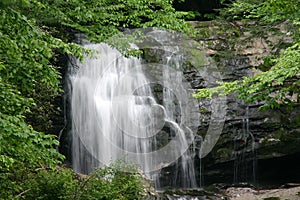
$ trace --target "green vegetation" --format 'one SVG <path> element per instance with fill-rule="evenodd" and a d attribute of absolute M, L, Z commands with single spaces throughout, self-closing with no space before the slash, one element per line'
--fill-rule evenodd
<path fill-rule="evenodd" d="M 84 33 L 92 43 L 105 41 L 124 51 L 129 47 L 129 37 L 127 42 L 110 39 L 117 35 L 123 36 L 123 31 L 130 28 L 137 28 L 156 27 L 180 31 L 188 35 L 193 33 L 190 24 L 185 22 L 183 18 L 189 18 L 191 13 L 183 12 L 176 12 L 172 6 L 173 0 L 0 0 L 0 199 L 138 199 L 142 197 L 142 181 L 135 168 L 131 171 L 124 172 L 125 165 L 114 165 L 95 171 L 90 177 L 80 178 L 71 170 L 61 167 L 64 157 L 56 151 L 55 147 L 59 145 L 54 132 L 49 135 L 52 124 L 52 117 L 59 111 L 54 104 L 54 99 L 61 94 L 61 68 L 60 57 L 70 55 L 75 56 L 83 61 L 83 55 L 91 53 L 79 45 L 72 43 L 77 33 Z M 199 91 L 197 97 L 207 97 L 224 90 L 226 94 L 232 92 L 238 92 L 240 97 L 246 99 L 250 102 L 257 101 L 268 101 L 267 107 L 276 107 L 282 104 L 299 103 L 299 81 L 300 53 L 299 32 L 295 32 L 294 45 L 287 48 L 280 54 L 269 60 L 270 69 L 254 77 L 231 83 L 222 83 L 220 87 L 212 89 Z M 263 23 L 276 23 L 287 19 L 296 26 L 300 25 L 299 18 L 299 5 L 290 0 L 267 1 L 253 0 L 242 1 L 238 0 L 220 14 L 228 20 L 246 19 L 259 20 Z M 296 94 L 296 100 L 293 99 Z"/>
<path fill-rule="evenodd" d="M 38 199 L 49 200 L 63 199 L 68 200 L 72 199 L 81 200 L 108 199 L 142 199 L 146 194 L 143 190 L 143 179 L 140 175 L 135 167 L 123 163 L 122 165 L 116 163 L 109 166 L 96 170 L 89 176 L 77 175 L 70 169 L 60 167 L 55 169 L 49 169 L 37 168 L 34 173 L 30 173 L 17 185 L 12 186 L 20 189 L 14 193 L 8 193 L 11 191 L 9 185 L 5 188 L 1 188 L 0 199 L 19 199 L 34 200 Z M 128 169 L 130 166 L 130 171 L 124 171 L 124 168 Z M 2 185 L 6 183 L 1 182 Z"/>
<path fill-rule="evenodd" d="M 46 135 L 41 132 L 34 131 L 31 126 L 25 123 L 23 117 L 18 115 L 12 116 L 1 113 L 0 118 L 0 132 L 1 130 L 0 140 L 0 199 L 11 199 L 19 193 L 23 192 L 24 188 L 19 184 L 26 180 L 27 180 L 31 173 L 34 173 L 37 168 L 53 168 L 60 163 L 63 157 L 52 147 L 58 144 L 58 141 L 54 139 L 54 135 Z"/>
<path fill-rule="evenodd" d="M 84 200 L 95 199 L 140 199 L 146 194 L 143 191 L 143 181 L 142 176 L 138 173 L 138 169 L 133 165 L 129 165 L 118 161 L 110 166 L 101 169 L 95 170 L 88 179 L 84 180 L 81 184 L 81 188 L 75 193 L 75 197 L 72 199 L 80 199 Z"/>
<path fill-rule="evenodd" d="M 249 20 L 247 19 L 263 21 L 269 23 L 270 23 L 282 20 L 291 20 L 297 22 L 300 20 L 299 5 L 295 1 L 289 0 L 265 0 L 267 1 L 259 0 L 237 0 L 232 2 L 232 4 L 226 9 L 221 10 L 220 13 L 226 20 Z"/>
<path fill-rule="evenodd" d="M 298 4 L 291 0 L 286 1 L 284 0 L 269 0 L 265 1 L 257 0 L 248 0 L 244 1 L 238 0 L 235 1 L 225 9 L 221 10 L 220 14 L 224 20 L 231 21 L 238 20 L 245 21 L 250 20 L 255 21 L 255 29 L 259 30 L 261 34 L 265 34 L 270 31 L 271 27 L 281 22 L 285 21 L 292 24 L 294 32 L 288 33 L 293 36 L 294 43 L 277 54 L 276 53 L 264 59 L 264 65 L 259 67 L 266 70 L 250 78 L 245 76 L 242 80 L 231 82 L 221 82 L 219 87 L 199 90 L 194 96 L 197 98 L 210 98 L 214 95 L 226 95 L 232 93 L 237 93 L 239 98 L 245 99 L 246 103 L 261 102 L 266 102 L 261 108 L 265 108 L 267 109 L 280 107 L 282 105 L 291 107 L 295 104 L 299 103 L 300 99 L 300 41 L 299 39 L 300 9 Z"/>
<path fill-rule="evenodd" d="M 97 171 L 89 178 L 81 182 L 74 178 L 74 172 L 66 169 L 56 169 L 65 158 L 54 149 L 59 143 L 54 135 L 49 134 L 51 129 L 53 116 L 59 111 L 53 102 L 56 97 L 62 92 L 60 84 L 61 78 L 60 69 L 64 63 L 60 63 L 60 57 L 71 55 L 78 57 L 83 61 L 83 55 L 90 52 L 84 49 L 79 45 L 72 43 L 76 33 L 83 33 L 93 42 L 107 41 L 117 46 L 121 44 L 126 47 L 129 43 L 119 42 L 108 39 L 115 35 L 122 35 L 123 29 L 132 28 L 159 27 L 188 33 L 192 30 L 190 25 L 182 19 L 188 13 L 182 12 L 176 12 L 172 6 L 172 0 L 120 0 L 114 1 L 108 0 L 1 0 L 0 5 L 0 199 L 139 199 L 142 187 L 137 176 L 131 173 L 121 173 L 116 166 Z"/>

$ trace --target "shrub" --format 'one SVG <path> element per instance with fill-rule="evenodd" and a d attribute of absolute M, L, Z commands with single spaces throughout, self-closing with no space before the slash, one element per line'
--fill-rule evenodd
<path fill-rule="evenodd" d="M 82 183 L 81 186 L 82 189 L 78 191 L 75 198 L 84 200 L 97 199 L 118 199 L 122 200 L 129 199 L 140 199 L 143 197 L 142 193 L 143 189 L 142 178 L 138 172 L 137 167 L 120 162 L 115 163 L 100 169 L 96 169 L 91 175 L 91 176 Z"/>

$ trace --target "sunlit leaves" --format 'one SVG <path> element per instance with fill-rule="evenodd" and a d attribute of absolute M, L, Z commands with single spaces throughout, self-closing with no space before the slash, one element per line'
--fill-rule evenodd
<path fill-rule="evenodd" d="M 77 199 L 83 200 L 90 199 L 144 199 L 143 192 L 143 185 L 141 176 L 139 175 L 137 166 L 120 161 L 116 161 L 115 163 L 110 164 L 110 165 L 100 169 L 96 169 L 90 176 L 88 180 L 85 180 L 84 184 L 82 188 L 77 195 Z"/>
<path fill-rule="evenodd" d="M 48 1 L 44 0 L 39 0 L 45 7 L 37 9 L 33 6 L 29 9 L 35 10 L 35 12 L 30 13 L 28 17 L 36 19 L 38 24 L 41 23 L 50 27 L 54 27 L 62 31 L 67 28 L 71 28 L 87 34 L 90 40 L 99 42 L 107 39 L 115 34 L 119 34 L 122 30 L 122 28 L 133 28 L 154 27 L 168 28 L 173 30 L 182 31 L 186 33 L 192 31 L 191 25 L 180 19 L 185 15 L 182 13 L 176 12 L 172 5 L 172 1 L 148 0 L 119 0 L 115 1 L 111 0 L 71 0 L 67 1 L 63 0 Z M 28 11 L 25 8 L 24 13 Z"/>
<path fill-rule="evenodd" d="M 256 20 L 257 23 L 261 32 L 270 30 L 276 21 L 277 22 L 288 21 L 293 23 L 290 33 L 285 33 L 293 37 L 294 43 L 291 47 L 282 50 L 280 54 L 270 55 L 264 59 L 264 71 L 253 77 L 245 77 L 240 81 L 236 81 L 229 83 L 221 83 L 217 88 L 204 89 L 200 90 L 194 96 L 198 98 L 203 98 L 212 97 L 213 94 L 218 95 L 225 95 L 231 93 L 237 93 L 238 97 L 243 99 L 249 103 L 261 102 L 265 103 L 260 108 L 277 108 L 283 105 L 291 107 L 295 104 L 300 103 L 300 88 L 300 55 L 299 40 L 300 30 L 299 26 L 300 14 L 300 4 L 290 0 L 268 0 L 264 1 L 258 0 L 236 0 L 226 9 L 221 10 L 221 15 L 228 20 Z"/>
<path fill-rule="evenodd" d="M 24 97 L 11 85 L 4 83 L 0 76 L 0 109 L 2 113 L 10 114 L 13 115 L 20 114 L 24 114 L 29 111 L 29 109 L 33 104 L 33 99 Z"/>
<path fill-rule="evenodd" d="M 260 0 L 236 0 L 230 5 L 228 9 L 221 10 L 222 15 L 229 19 L 241 20 L 248 19 L 256 19 L 261 21 L 270 22 L 274 22 L 280 20 L 287 20 L 287 19 L 299 21 L 300 17 L 300 4 L 292 0 L 268 0 L 264 1 Z"/>

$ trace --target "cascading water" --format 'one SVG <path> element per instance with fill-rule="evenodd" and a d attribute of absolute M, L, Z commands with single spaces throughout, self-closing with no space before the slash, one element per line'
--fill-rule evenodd
<path fill-rule="evenodd" d="M 242 120 L 242 127 L 241 131 L 237 136 L 234 141 L 235 141 L 234 146 L 234 160 L 235 158 L 234 165 L 234 178 L 233 176 L 234 183 L 247 182 L 253 182 L 253 184 L 256 180 L 256 150 L 257 146 L 255 138 L 249 127 L 249 106 L 245 106 L 245 115 Z"/>
<path fill-rule="evenodd" d="M 96 58 L 86 58 L 84 63 L 77 62 L 78 68 L 73 68 L 70 75 L 70 79 L 72 91 L 71 96 L 71 107 L 72 129 L 73 168 L 78 172 L 89 173 L 96 167 L 102 166 L 119 159 L 138 164 L 145 173 L 154 180 L 157 188 L 166 186 L 160 183 L 160 169 L 172 165 L 178 170 L 168 186 L 190 188 L 197 187 L 194 165 L 194 154 L 190 146 L 194 137 L 193 132 L 186 124 L 184 117 L 191 113 L 187 110 L 181 108 L 188 103 L 185 99 L 189 94 L 183 90 L 176 92 L 177 88 L 183 85 L 183 74 L 178 70 L 180 63 L 180 59 L 172 54 L 174 48 L 164 50 L 171 53 L 163 63 L 163 65 L 154 65 L 155 70 L 160 69 L 160 77 L 154 79 L 146 72 L 150 67 L 137 58 L 126 58 L 117 51 L 105 44 L 89 44 L 83 46 L 97 51 Z M 153 92 L 153 88 L 158 86 L 162 87 L 162 98 L 158 98 Z"/>
<path fill-rule="evenodd" d="M 182 64 L 183 58 L 179 46 L 169 43 L 170 39 L 170 35 L 166 34 L 162 31 L 155 31 L 153 37 L 162 45 L 159 47 L 163 49 L 164 55 L 162 59 L 162 63 L 168 66 L 163 69 L 163 75 L 164 85 L 170 86 L 172 84 L 171 88 L 177 88 L 176 84 L 184 82 L 183 77 L 182 67 L 183 63 Z M 173 182 L 181 182 L 183 187 L 195 187 L 197 186 L 195 174 L 194 161 L 195 154 L 194 156 L 195 149 L 187 150 L 181 157 L 181 159 L 176 161 L 176 168 L 181 167 L 182 172 L 183 176 L 178 176 L 176 175 Z M 167 115 L 170 120 L 180 124 L 180 119 L 178 119 L 178 113 L 175 112 L 177 107 L 175 104 L 177 98 L 168 87 L 165 87 L 163 93 L 163 104 L 166 109 Z M 186 130 L 189 136 L 193 134 L 192 130 L 191 131 L 188 126 Z M 174 68 L 176 70 L 170 70 Z M 199 187 L 201 184 L 199 182 Z"/>

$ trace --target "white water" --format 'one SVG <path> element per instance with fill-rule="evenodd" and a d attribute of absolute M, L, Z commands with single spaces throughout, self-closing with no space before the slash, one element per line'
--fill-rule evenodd
<path fill-rule="evenodd" d="M 251 182 L 255 183 L 256 179 L 256 167 L 257 163 L 256 159 L 256 147 L 257 149 L 255 138 L 249 127 L 249 106 L 247 105 L 245 109 L 245 114 L 242 119 L 242 128 L 235 138 L 234 149 L 235 147 L 234 154 L 234 175 L 233 179 L 234 183 L 247 182 Z"/>
<path fill-rule="evenodd" d="M 178 171 L 172 181 L 173 186 L 188 188 L 197 187 L 196 182 L 193 155 L 189 149 L 190 142 L 193 137 L 192 131 L 184 125 L 184 120 L 174 111 L 179 108 L 175 103 L 178 94 L 172 94 L 172 89 L 184 79 L 182 73 L 173 71 L 168 68 L 162 70 L 162 79 L 159 83 L 163 85 L 163 96 L 161 106 L 152 93 L 151 85 L 152 81 L 147 78 L 144 69 L 145 65 L 138 58 L 126 58 L 117 51 L 104 44 L 89 44 L 84 47 L 99 51 L 94 59 L 86 58 L 84 64 L 77 62 L 78 68 L 74 68 L 70 75 L 72 91 L 71 98 L 72 136 L 73 134 L 72 148 L 73 168 L 78 172 L 89 173 L 96 167 L 107 165 L 112 161 L 119 159 L 138 164 L 145 173 L 154 180 L 157 188 L 161 187 L 160 174 L 162 168 L 172 165 L 178 166 Z M 166 64 L 178 65 L 179 61 L 168 59 Z M 161 142 L 160 135 L 169 140 L 165 143 Z M 160 132 L 167 127 L 173 133 Z"/>

